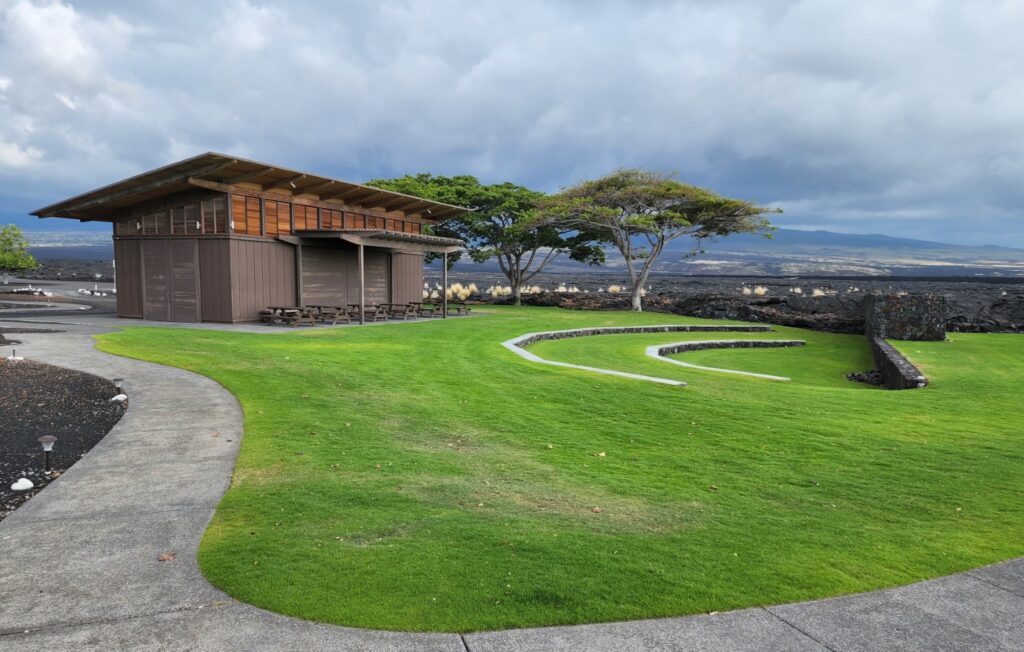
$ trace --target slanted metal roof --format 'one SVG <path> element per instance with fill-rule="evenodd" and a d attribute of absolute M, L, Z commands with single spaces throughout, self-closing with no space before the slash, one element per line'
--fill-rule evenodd
<path fill-rule="evenodd" d="M 343 229 L 341 230 L 295 230 L 295 236 L 299 238 L 328 239 L 341 240 L 355 244 L 362 244 L 387 248 L 403 248 L 403 245 L 411 245 L 414 250 L 444 252 L 455 252 L 465 244 L 462 240 L 432 235 L 407 233 L 375 229 Z"/>
<path fill-rule="evenodd" d="M 204 154 L 149 171 L 36 210 L 31 213 L 39 217 L 62 217 L 90 221 L 112 221 L 112 215 L 117 209 L 196 187 L 190 180 L 213 182 L 229 186 L 244 182 L 259 184 L 263 190 L 286 188 L 296 195 L 307 193 L 315 194 L 322 200 L 339 200 L 349 205 L 368 208 L 381 207 L 389 211 L 401 210 L 407 213 L 421 213 L 425 218 L 441 220 L 466 212 L 471 209 L 322 176 L 212 152 Z"/>

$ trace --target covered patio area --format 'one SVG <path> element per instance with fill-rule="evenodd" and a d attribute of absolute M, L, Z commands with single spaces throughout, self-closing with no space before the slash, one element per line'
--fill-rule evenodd
<path fill-rule="evenodd" d="M 422 270 L 424 256 L 429 253 L 440 254 L 443 262 L 443 286 L 447 287 L 447 266 L 448 254 L 458 250 L 462 244 L 460 240 L 424 234 L 403 233 L 381 229 L 344 229 L 331 231 L 317 230 L 297 230 L 294 235 L 280 238 L 295 247 L 297 306 L 266 306 L 273 312 L 283 309 L 298 310 L 300 319 L 326 316 L 335 321 L 343 311 L 347 322 L 354 317 L 361 324 L 384 317 L 398 316 L 403 319 L 418 317 L 449 317 L 449 303 L 445 292 L 440 298 L 436 314 L 422 309 Z"/>

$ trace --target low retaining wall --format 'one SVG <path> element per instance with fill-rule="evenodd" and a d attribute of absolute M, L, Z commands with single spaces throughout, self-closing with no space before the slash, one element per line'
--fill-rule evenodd
<path fill-rule="evenodd" d="M 666 357 L 670 355 L 690 351 L 711 349 L 746 348 L 775 348 L 804 346 L 807 342 L 800 340 L 705 340 L 701 341 L 680 342 L 664 345 L 656 345 L 648 347 L 645 354 L 659 360 L 694 369 L 717 372 L 741 375 L 771 380 L 789 381 L 790 378 L 766 374 L 698 365 Z"/>
<path fill-rule="evenodd" d="M 662 356 L 697 350 L 732 348 L 776 348 L 802 346 L 807 343 L 802 340 L 706 340 L 702 341 L 680 342 L 658 347 L 658 354 Z"/>
<path fill-rule="evenodd" d="M 577 337 L 618 334 L 635 334 L 681 332 L 772 332 L 771 326 L 741 325 L 657 325 L 653 326 L 605 327 L 598 327 L 529 333 L 509 341 L 519 346 L 524 347 L 540 341 L 565 339 Z"/>
<path fill-rule="evenodd" d="M 913 389 L 926 387 L 929 380 L 908 359 L 884 339 L 880 337 L 868 337 L 876 367 L 880 374 L 883 386 L 888 389 Z"/>

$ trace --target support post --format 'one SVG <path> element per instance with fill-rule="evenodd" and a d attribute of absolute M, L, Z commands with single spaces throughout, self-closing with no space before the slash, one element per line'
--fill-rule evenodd
<path fill-rule="evenodd" d="M 359 321 L 360 325 L 365 324 L 365 281 L 364 258 L 364 245 L 358 244 L 358 267 L 359 289 Z"/>
<path fill-rule="evenodd" d="M 295 305 L 300 306 L 304 305 L 303 294 L 304 296 L 303 275 L 303 266 L 302 261 L 303 249 L 301 244 L 296 244 L 294 253 L 295 257 Z"/>
<path fill-rule="evenodd" d="M 447 318 L 448 314 L 448 301 L 447 297 L 448 281 L 448 254 L 445 250 L 442 257 L 443 266 L 442 277 L 442 318 Z"/>

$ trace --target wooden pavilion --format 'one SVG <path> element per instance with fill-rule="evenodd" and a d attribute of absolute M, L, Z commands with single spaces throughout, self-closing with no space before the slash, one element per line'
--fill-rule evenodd
<path fill-rule="evenodd" d="M 262 309 L 270 305 L 357 304 L 361 305 L 421 301 L 423 257 L 428 252 L 447 254 L 460 248 L 462 241 L 430 235 L 428 227 L 469 209 L 211 152 L 165 166 L 34 211 L 32 215 L 113 223 L 118 315 L 122 317 L 185 322 L 233 322 L 257 320 Z"/>

